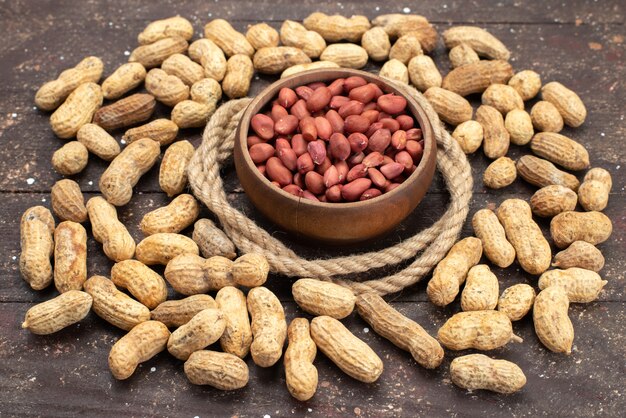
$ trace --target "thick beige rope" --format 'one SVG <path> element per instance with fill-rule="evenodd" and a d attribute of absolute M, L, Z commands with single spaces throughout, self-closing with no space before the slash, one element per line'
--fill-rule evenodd
<path fill-rule="evenodd" d="M 333 281 L 349 287 L 356 293 L 374 291 L 382 295 L 397 292 L 419 281 L 441 260 L 456 241 L 468 213 L 473 184 L 470 166 L 463 152 L 441 123 L 437 115 L 426 99 L 413 87 L 401 86 L 406 94 L 412 96 L 424 109 L 432 125 L 437 143 L 437 166 L 445 181 L 451 196 L 450 204 L 443 216 L 429 228 L 395 245 L 380 251 L 328 259 L 307 260 L 299 256 L 228 203 L 219 171 L 220 165 L 232 155 L 237 125 L 251 99 L 232 100 L 221 106 L 209 121 L 203 134 L 203 141 L 191 160 L 188 173 L 193 192 L 218 217 L 225 232 L 243 253 L 260 252 L 267 257 L 272 271 L 286 276 L 307 277 Z M 366 273 L 374 269 L 395 265 L 414 258 L 411 264 L 394 274 L 382 278 L 360 281 L 346 280 L 342 276 Z"/>

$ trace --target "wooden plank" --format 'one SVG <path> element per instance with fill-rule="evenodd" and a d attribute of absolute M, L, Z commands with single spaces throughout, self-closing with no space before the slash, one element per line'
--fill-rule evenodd
<path fill-rule="evenodd" d="M 515 324 L 515 332 L 525 340 L 522 344 L 512 343 L 487 355 L 516 362 L 525 372 L 528 382 L 522 392 L 507 396 L 481 391 L 470 392 L 457 388 L 450 382 L 449 365 L 453 357 L 471 352 L 447 352 L 444 362 L 438 369 L 429 371 L 419 367 L 410 356 L 373 333 L 365 322 L 353 315 L 343 321 L 354 334 L 368 343 L 383 360 L 386 370 L 375 384 L 364 384 L 353 380 L 344 374 L 319 352 L 315 361 L 319 374 L 319 386 L 315 397 L 307 402 L 296 402 L 286 391 L 282 363 L 267 369 L 257 368 L 248 356 L 250 381 L 247 387 L 232 393 L 189 384 L 182 370 L 183 363 L 164 352 L 142 365 L 129 380 L 118 382 L 108 372 L 107 358 L 110 348 L 123 333 L 92 314 L 85 320 L 52 336 L 36 336 L 18 328 L 29 305 L 22 303 L 0 303 L 0 318 L 6 326 L 0 338 L 0 410 L 8 415 L 109 416 L 269 416 L 274 417 L 291 416 L 329 417 L 342 416 L 378 417 L 407 416 L 563 416 L 620 415 L 625 406 L 622 390 L 626 383 L 623 362 L 625 340 L 621 325 L 626 319 L 624 302 L 571 305 L 570 315 L 577 332 L 572 356 L 553 354 L 546 350 L 535 337 L 529 317 Z M 429 303 L 393 303 L 395 307 L 421 324 L 433 335 L 447 317 Z M 303 315 L 291 302 L 285 304 L 287 319 Z"/>

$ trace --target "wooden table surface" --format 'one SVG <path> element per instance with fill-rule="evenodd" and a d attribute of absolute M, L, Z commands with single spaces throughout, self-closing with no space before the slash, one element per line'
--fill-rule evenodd
<path fill-rule="evenodd" d="M 626 320 L 624 287 L 626 223 L 624 181 L 626 177 L 624 63 L 624 3 L 620 1 L 555 1 L 537 2 L 476 0 L 471 2 L 445 0 L 413 2 L 360 0 L 325 3 L 316 1 L 150 1 L 0 1 L 0 63 L 0 210 L 0 318 L 3 328 L 0 338 L 0 416 L 37 415 L 74 416 L 243 416 L 260 417 L 305 416 L 570 416 L 618 416 L 626 409 L 625 350 L 624 324 Z M 571 305 L 570 314 L 576 334 L 571 356 L 552 354 L 539 343 L 529 317 L 514 325 L 515 332 L 525 339 L 488 354 L 517 362 L 529 380 L 522 392 L 507 396 L 482 391 L 470 392 L 455 387 L 449 379 L 449 361 L 459 354 L 448 351 L 443 365 L 433 372 L 422 369 L 410 356 L 373 333 L 355 314 L 343 322 L 360 338 L 366 341 L 384 359 L 385 371 L 375 384 L 361 384 L 342 373 L 322 354 L 318 354 L 319 386 L 316 396 L 307 403 L 294 400 L 286 390 L 282 364 L 268 369 L 257 368 L 248 357 L 251 374 L 247 388 L 230 393 L 189 384 L 182 370 L 182 363 L 164 352 L 142 365 L 130 379 L 120 382 L 111 377 L 107 364 L 108 349 L 123 334 L 93 314 L 79 324 L 50 336 L 35 336 L 19 328 L 27 308 L 56 295 L 55 290 L 34 291 L 19 277 L 19 218 L 27 207 L 42 204 L 48 207 L 50 187 L 61 178 L 50 166 L 51 154 L 64 143 L 49 130 L 48 114 L 35 109 L 33 99 L 37 87 L 89 54 L 102 57 L 106 75 L 123 62 L 136 44 L 136 36 L 150 20 L 181 14 L 192 21 L 200 37 L 203 25 L 217 16 L 230 20 L 239 31 L 251 23 L 265 21 L 278 28 L 284 19 L 300 20 L 319 9 L 327 13 L 364 14 L 371 18 L 381 13 L 410 12 L 426 15 L 440 32 L 453 25 L 476 24 L 490 31 L 510 48 L 515 70 L 534 69 L 546 81 L 559 80 L 580 94 L 590 114 L 581 129 L 565 129 L 564 133 L 587 145 L 593 166 L 605 167 L 613 174 L 614 184 L 606 214 L 614 221 L 614 231 L 610 240 L 599 246 L 608 260 L 602 274 L 609 282 L 596 303 Z M 299 254 L 316 257 L 383 248 L 428 226 L 442 214 L 449 197 L 439 176 L 422 204 L 398 230 L 373 245 L 346 250 L 327 250 L 292 241 L 279 230 L 274 234 L 288 241 Z M 445 309 L 435 308 L 426 298 L 424 282 L 388 298 L 396 308 L 418 322 L 433 334 L 458 307 L 457 302 Z M 143 214 L 169 201 L 158 188 L 158 164 L 138 183 L 133 201 L 119 212 L 137 241 L 142 238 L 137 225 Z M 493 207 L 509 197 L 529 198 L 535 189 L 519 179 L 511 186 L 495 192 L 482 186 L 481 175 L 489 161 L 479 152 L 470 157 L 475 183 L 470 215 L 482 207 Z M 223 170 L 231 202 L 268 228 L 276 230 L 258 215 L 239 188 L 232 166 Z M 88 198 L 98 193 L 97 182 L 106 164 L 92 157 L 86 170 L 75 178 Z M 290 278 L 272 276 L 267 284 L 283 301 L 288 319 L 302 314 L 290 297 Z M 89 236 L 88 273 L 108 275 L 112 263 L 104 257 L 100 245 Z M 515 283 L 537 283 L 515 265 L 505 270 L 495 269 L 502 289 Z M 441 41 L 433 56 L 444 75 L 450 66 Z M 255 78 L 250 95 L 256 94 L 274 78 Z M 200 130 L 186 130 L 179 135 L 199 145 Z M 527 148 L 513 146 L 509 155 L 515 158 L 530 152 Z M 472 229 L 467 221 L 462 235 L 469 235 Z M 369 63 L 367 70 L 378 71 L 378 67 Z M 159 114 L 167 116 L 168 109 L 159 108 Z"/>

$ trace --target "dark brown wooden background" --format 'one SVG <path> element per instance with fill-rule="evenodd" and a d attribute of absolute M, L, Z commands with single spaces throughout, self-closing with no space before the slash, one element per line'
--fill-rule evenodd
<path fill-rule="evenodd" d="M 326 3 L 317 1 L 145 1 L 15 1 L 0 1 L 0 202 L 0 320 L 3 326 L 0 336 L 0 416 L 28 415 L 209 416 L 453 416 L 622 415 L 625 408 L 625 300 L 624 285 L 626 224 L 624 182 L 625 160 L 624 3 L 620 1 L 430 1 L 415 2 L 358 0 Z M 217 17 L 228 19 L 241 31 L 249 24 L 264 20 L 278 29 L 283 19 L 301 20 L 312 12 L 374 15 L 401 11 L 405 8 L 428 17 L 441 32 L 451 25 L 476 24 L 492 32 L 511 49 L 514 68 L 538 70 L 545 81 L 559 80 L 580 94 L 590 113 L 583 127 L 563 132 L 588 146 L 593 166 L 609 169 L 615 182 L 607 212 L 615 224 L 612 238 L 600 246 L 608 261 L 602 274 L 609 282 L 597 303 L 571 306 L 570 313 L 576 332 L 572 356 L 549 353 L 538 341 L 528 318 L 513 326 L 525 343 L 513 344 L 488 354 L 517 362 L 525 372 L 529 382 L 522 392 L 509 396 L 462 390 L 450 384 L 448 362 L 459 353 L 449 353 L 441 368 L 426 372 L 407 354 L 371 332 L 356 315 L 343 321 L 355 334 L 369 343 L 385 362 L 385 371 L 376 384 L 366 385 L 348 378 L 319 353 L 316 362 L 320 377 L 317 395 L 306 404 L 292 400 L 285 387 L 282 365 L 260 370 L 248 359 L 252 376 L 247 388 L 231 393 L 189 385 L 182 371 L 182 364 L 164 352 L 145 364 L 127 381 L 117 382 L 108 372 L 107 357 L 111 345 L 123 334 L 92 314 L 84 322 L 49 337 L 35 336 L 19 328 L 25 312 L 32 305 L 55 296 L 53 289 L 35 293 L 19 278 L 19 218 L 25 209 L 38 203 L 49 207 L 49 188 L 61 177 L 49 166 L 52 153 L 64 143 L 49 130 L 47 114 L 34 109 L 33 96 L 40 85 L 89 54 L 103 57 L 106 76 L 125 60 L 136 44 L 136 36 L 149 21 L 181 13 L 193 22 L 199 37 L 206 22 Z M 397 231 L 367 248 L 325 250 L 289 241 L 296 251 L 309 257 L 326 257 L 341 253 L 382 248 L 428 226 L 442 214 L 448 197 L 441 179 L 437 178 L 423 203 Z M 455 305 L 442 310 L 427 302 L 423 283 L 390 298 L 394 306 L 434 333 L 459 306 Z M 132 202 L 121 210 L 121 217 L 137 240 L 142 239 L 137 224 L 144 213 L 168 202 L 159 190 L 156 166 L 139 182 Z M 496 192 L 485 189 L 480 178 L 488 161 L 480 152 L 470 158 L 476 176 L 470 215 L 484 206 L 493 207 L 509 197 L 529 198 L 534 188 L 518 180 L 508 188 Z M 232 166 L 224 171 L 228 192 L 235 205 L 266 226 L 240 191 Z M 97 193 L 97 179 L 106 166 L 94 157 L 85 172 L 75 177 L 88 198 Z M 302 314 L 292 301 L 289 290 L 292 279 L 272 276 L 268 284 L 282 299 L 289 319 Z M 88 274 L 108 274 L 111 264 L 90 236 Z M 495 269 L 503 287 L 522 282 L 535 285 L 537 280 L 514 266 L 505 270 Z M 441 44 L 433 56 L 444 75 L 449 69 L 446 51 Z M 274 79 L 265 76 L 253 82 L 252 96 Z M 199 145 L 200 131 L 181 131 L 181 135 Z M 515 159 L 529 150 L 513 146 L 510 155 Z M 467 222 L 463 234 L 471 233 Z M 281 231 L 275 235 L 290 240 Z"/>

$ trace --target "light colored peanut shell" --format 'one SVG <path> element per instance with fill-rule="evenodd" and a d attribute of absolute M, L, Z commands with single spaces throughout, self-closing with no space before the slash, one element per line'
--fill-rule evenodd
<path fill-rule="evenodd" d="M 266 282 L 270 268 L 269 264 L 265 256 L 259 253 L 249 253 L 241 256 L 235 260 L 232 266 L 232 279 L 238 286 L 253 287 L 261 286 Z"/>
<path fill-rule="evenodd" d="M 307 71 L 315 69 L 330 68 L 340 68 L 340 65 L 334 62 L 328 61 L 317 61 L 309 63 L 296 65 L 288 68 L 282 73 L 280 79 L 285 78 L 301 72 Z"/>
<path fill-rule="evenodd" d="M 456 26 L 446 30 L 443 34 L 443 39 L 446 47 L 451 48 L 463 44 L 467 45 L 480 55 L 493 60 L 508 60 L 510 57 L 510 53 L 506 46 L 500 42 L 497 38 L 482 28 L 471 26 Z"/>
<path fill-rule="evenodd" d="M 180 360 L 187 360 L 192 353 L 200 350 L 214 343 L 220 338 L 224 331 L 226 323 L 223 313 L 218 309 L 206 309 L 198 313 L 185 324 L 181 326 L 172 333 L 169 338 L 167 344 L 168 351 L 175 357 Z"/>
<path fill-rule="evenodd" d="M 483 128 L 481 124 L 473 120 L 469 120 L 458 125 L 453 132 L 452 136 L 459 144 L 465 154 L 472 154 L 480 147 L 483 141 Z"/>
<path fill-rule="evenodd" d="M 77 133 L 77 140 L 86 147 L 88 151 L 106 161 L 112 161 L 121 151 L 120 147 L 116 140 L 107 132 L 101 127 L 95 124 L 89 123 L 82 126 Z"/>
<path fill-rule="evenodd" d="M 138 300 L 150 309 L 154 309 L 166 300 L 167 296 L 167 286 L 163 278 L 157 273 L 142 263 L 136 260 L 124 260 L 114 265 L 111 270 L 111 280 L 117 286 L 126 289 Z"/>
<path fill-rule="evenodd" d="M 165 301 L 159 304 L 156 308 L 151 311 L 151 319 L 157 321 L 164 323 L 167 327 L 179 327 L 185 324 L 199 312 L 206 309 L 216 309 L 218 306 L 216 302 L 211 296 L 204 294 L 198 294 L 182 299 Z"/>
<path fill-rule="evenodd" d="M 610 173 L 606 170 L 601 168 L 592 168 L 585 176 L 583 182 L 579 188 L 578 193 L 578 199 L 582 207 L 588 211 L 601 211 L 605 209 L 608 203 L 610 193 L 612 186 L 612 181 Z"/>
<path fill-rule="evenodd" d="M 478 350 L 492 350 L 503 346 L 512 341 L 518 342 L 522 342 L 521 338 L 513 334 L 512 325 L 510 320 L 507 315 L 499 311 L 489 310 L 484 311 L 477 311 L 461 312 L 454 315 L 438 330 L 438 338 L 441 344 L 445 347 L 452 350 L 463 350 L 472 348 Z"/>
<path fill-rule="evenodd" d="M 149 44 L 140 46 L 133 50 L 129 58 L 129 62 L 137 62 L 141 64 L 147 69 L 157 67 L 162 64 L 162 62 L 170 56 L 178 53 L 182 54 L 188 49 L 188 42 L 183 38 L 178 36 L 174 36 L 161 39 Z"/>
<path fill-rule="evenodd" d="M 563 118 L 564 121 L 568 126 L 575 127 L 581 126 L 586 117 L 587 113 L 585 105 L 577 94 L 560 83 L 556 82 L 551 82 L 544 85 L 541 89 L 542 98 L 547 101 L 552 103 L 556 107 Z"/>
<path fill-rule="evenodd" d="M 192 24 L 186 19 L 178 15 L 173 17 L 154 21 L 148 24 L 138 36 L 138 40 L 139 44 L 144 45 L 150 44 L 167 37 L 178 36 L 188 41 L 192 38 L 194 32 Z"/>
<path fill-rule="evenodd" d="M 166 151 L 160 164 L 159 179 L 159 184 L 162 190 L 170 197 L 182 193 L 187 185 L 187 166 L 195 150 L 192 144 L 186 140 L 173 143 Z M 180 232 L 178 231 L 161 231 L 164 232 Z"/>
<path fill-rule="evenodd" d="M 531 141 L 530 146 L 532 151 L 539 156 L 563 167 L 569 170 L 581 170 L 589 166 L 589 155 L 585 147 L 565 136 L 557 133 L 547 132 L 542 132 L 536 134 Z"/>
<path fill-rule="evenodd" d="M 530 199 L 531 208 L 534 214 L 541 217 L 552 217 L 564 211 L 571 211 L 575 209 L 577 202 L 577 197 L 575 192 L 568 188 L 560 185 L 549 185 L 537 190 Z"/>
<path fill-rule="evenodd" d="M 552 266 L 564 269 L 575 267 L 598 272 L 604 267 L 605 260 L 600 250 L 593 245 L 584 241 L 575 241 L 566 249 L 557 253 L 554 258 Z"/>
<path fill-rule="evenodd" d="M 366 65 L 368 60 L 368 55 L 365 49 L 358 45 L 346 43 L 340 43 L 336 44 L 332 44 L 326 47 L 320 56 L 320 60 L 333 62 L 344 68 L 360 69 Z"/>
<path fill-rule="evenodd" d="M 460 43 L 450 49 L 449 54 L 449 58 L 453 69 L 464 65 L 474 63 L 479 61 L 480 59 L 477 53 L 469 45 L 464 43 Z"/>
<path fill-rule="evenodd" d="M 145 214 L 140 223 L 140 228 L 145 235 L 150 235 L 158 233 L 176 233 L 180 232 L 192 224 L 198 217 L 200 210 L 200 206 L 196 199 L 190 194 L 181 194 L 172 200 L 167 206 L 161 207 Z"/>
<path fill-rule="evenodd" d="M 471 104 L 464 98 L 457 94 L 441 88 L 434 86 L 424 92 L 424 96 L 430 103 L 439 116 L 441 120 L 452 125 L 458 125 L 464 122 L 471 120 L 473 112 Z"/>
<path fill-rule="evenodd" d="M 204 78 L 204 68 L 200 65 L 193 61 L 188 56 L 181 54 L 175 54 L 168 57 L 162 64 L 160 68 L 168 74 L 175 76 L 188 86 L 190 86 Z"/>
<path fill-rule="evenodd" d="M 253 341 L 250 348 L 250 352 L 254 363 L 261 367 L 269 367 L 273 365 L 280 359 L 287 334 L 287 324 L 285 318 L 284 310 L 279 300 L 271 291 L 264 287 L 255 287 L 249 291 L 247 298 L 248 311 L 251 317 L 251 328 L 253 337 Z"/>
<path fill-rule="evenodd" d="M 231 57 L 235 55 L 242 54 L 251 57 L 254 53 L 255 50 L 243 34 L 237 31 L 224 19 L 215 19 L 208 23 L 204 27 L 204 33 L 205 37 L 212 41 L 223 50 L 227 57 Z"/>
<path fill-rule="evenodd" d="M 220 84 L 215 80 L 211 78 L 204 78 L 193 84 L 190 91 L 191 99 L 197 102 L 209 105 L 214 107 L 218 101 L 222 98 L 222 90 Z"/>
<path fill-rule="evenodd" d="M 162 146 L 170 144 L 175 139 L 179 129 L 175 123 L 167 119 L 156 119 L 144 125 L 127 130 L 122 139 L 130 144 L 144 138 L 148 138 L 157 142 Z"/>
<path fill-rule="evenodd" d="M 576 241 L 585 241 L 594 245 L 598 244 L 607 240 L 610 236 L 612 232 L 612 222 L 607 216 L 600 212 L 595 211 L 583 212 L 566 211 L 555 216 L 550 223 L 550 230 L 552 238 L 558 248 L 564 248 Z"/>
<path fill-rule="evenodd" d="M 103 81 L 102 86 L 102 92 L 105 99 L 112 100 L 118 99 L 128 92 L 136 88 L 145 80 L 146 74 L 146 70 L 143 65 L 137 62 L 132 62 L 130 63 L 126 63 L 117 68 L 112 74 Z"/>
<path fill-rule="evenodd" d="M 219 82 L 223 80 L 226 70 L 226 59 L 222 50 L 212 41 L 208 39 L 199 39 L 191 44 L 188 51 L 189 57 L 203 66 L 205 77 L 211 78 Z"/>
<path fill-rule="evenodd" d="M 470 94 L 483 92 L 493 83 L 506 84 L 513 75 L 513 70 L 511 64 L 506 61 L 500 60 L 481 60 L 477 62 L 470 63 L 454 69 L 445 76 L 442 82 L 441 87 L 454 92 L 462 96 L 466 96 Z"/>
<path fill-rule="evenodd" d="M 493 310 L 497 306 L 499 291 L 499 285 L 497 277 L 491 271 L 487 265 L 480 264 L 471 268 L 468 273 L 465 285 L 461 297 L 461 307 L 463 311 L 470 311 Z"/>
<path fill-rule="evenodd" d="M 405 14 L 398 13 L 381 15 L 372 20 L 372 25 L 382 27 L 391 38 L 398 38 L 407 33 L 411 32 L 419 35 L 419 39 L 422 49 L 428 53 L 432 51 L 437 44 L 438 36 L 437 31 L 428 21 L 425 17 L 414 14 Z"/>
<path fill-rule="evenodd" d="M 540 292 L 535 299 L 533 310 L 533 320 L 536 334 L 541 342 L 550 350 L 557 353 L 571 354 L 572 347 L 574 336 L 574 331 L 573 326 L 568 316 L 569 300 L 566 290 L 559 286 L 550 286 Z"/>
<path fill-rule="evenodd" d="M 420 44 L 419 35 L 411 32 L 410 32 L 398 38 L 389 51 L 389 59 L 396 59 L 407 65 L 412 58 L 419 55 L 423 55 L 423 51 Z"/>
<path fill-rule="evenodd" d="M 548 271 L 542 274 L 539 279 L 538 286 L 542 290 L 550 286 L 560 286 L 566 290 L 570 302 L 579 303 L 588 303 L 596 300 L 603 288 L 608 282 L 602 279 L 598 273 L 588 270 L 576 267 L 572 267 L 565 270 L 557 269 Z"/>
<path fill-rule="evenodd" d="M 280 31 L 280 41 L 286 46 L 295 47 L 301 49 L 310 59 L 318 58 L 326 47 L 326 43 L 323 37 L 317 32 L 308 30 L 301 24 L 292 20 L 285 20 L 282 25 Z"/>
<path fill-rule="evenodd" d="M 313 397 L 317 388 L 318 380 L 318 373 L 316 368 L 313 363 L 317 352 L 316 346 L 310 335 L 310 327 L 307 318 L 294 318 L 288 328 L 288 337 L 289 343 L 285 352 L 284 361 L 287 388 L 292 396 L 301 401 L 305 401 Z"/>
<path fill-rule="evenodd" d="M 486 186 L 493 189 L 499 189 L 507 186 L 513 183 L 518 175 L 514 161 L 507 157 L 500 157 L 492 162 L 485 170 L 483 174 L 483 181 Z"/>
<path fill-rule="evenodd" d="M 493 107 L 499 111 L 504 115 L 515 109 L 524 110 L 524 103 L 521 97 L 516 90 L 509 86 L 504 84 L 492 84 L 484 91 L 481 97 L 482 103 Z"/>
<path fill-rule="evenodd" d="M 499 393 L 508 394 L 520 391 L 526 383 L 526 378 L 521 368 L 512 362 L 504 360 L 494 360 L 482 354 L 472 354 L 455 358 L 451 363 L 450 368 L 450 376 L 453 383 L 462 388 L 470 390 L 484 389 Z"/>
<path fill-rule="evenodd" d="M 384 64 L 379 72 L 379 76 L 385 78 L 392 80 L 397 81 L 404 84 L 408 84 L 409 80 L 408 67 L 400 61 L 395 59 L 391 59 Z"/>
<path fill-rule="evenodd" d="M 126 228 L 118 219 L 116 208 L 102 197 L 98 196 L 90 199 L 87 203 L 86 207 L 88 212 L 93 234 L 95 240 L 103 244 L 103 249 L 106 256 L 112 260 L 117 262 L 132 258 L 135 252 L 135 241 Z"/>
<path fill-rule="evenodd" d="M 433 60 L 428 55 L 417 55 L 410 60 L 408 64 L 408 69 L 410 81 L 419 91 L 424 92 L 432 87 L 441 87 L 442 83 L 442 77 Z"/>
<path fill-rule="evenodd" d="M 541 188 L 550 185 L 560 185 L 569 188 L 574 191 L 577 191 L 580 183 L 576 177 L 571 174 L 558 169 L 555 165 L 548 161 L 531 155 L 524 155 L 518 159 L 516 166 L 519 176 L 529 183 Z"/>
<path fill-rule="evenodd" d="M 533 306 L 535 295 L 535 291 L 532 286 L 525 284 L 516 284 L 504 290 L 498 301 L 498 310 L 508 316 L 511 321 L 517 321 L 522 319 L 530 310 Z"/>
<path fill-rule="evenodd" d="M 248 93 L 254 72 L 254 67 L 252 61 L 247 55 L 237 54 L 228 59 L 225 76 L 222 82 L 222 88 L 225 95 L 232 99 L 245 97 Z"/>
<path fill-rule="evenodd" d="M 53 269 L 50 259 L 53 255 L 54 249 L 53 233 L 55 228 L 55 224 L 52 215 L 48 209 L 42 206 L 35 206 L 26 210 L 22 216 L 20 224 L 20 232 L 21 250 L 19 262 L 19 266 L 20 272 L 24 280 L 35 290 L 41 290 L 45 288 L 52 282 L 53 276 Z"/>
<path fill-rule="evenodd" d="M 199 247 L 202 254 L 205 258 L 216 256 L 221 256 L 232 260 L 236 258 L 236 247 L 229 237 L 209 219 L 201 219 L 195 222 L 192 238 Z"/>
<path fill-rule="evenodd" d="M 563 128 L 564 123 L 562 118 L 556 107 L 552 103 L 545 101 L 538 101 L 531 109 L 530 115 L 533 126 L 537 131 L 544 132 L 560 132 Z"/>
<path fill-rule="evenodd" d="M 218 290 L 226 286 L 234 286 L 235 284 L 232 278 L 232 261 L 223 257 L 215 256 L 205 260 L 196 253 L 185 253 L 183 252 L 175 257 L 168 263 L 164 273 L 166 279 L 175 290 L 180 293 L 186 295 L 191 295 L 205 293 L 211 290 Z"/>
<path fill-rule="evenodd" d="M 248 314 L 246 296 L 238 289 L 232 286 L 226 286 L 218 291 L 216 297 L 216 301 L 219 308 L 224 314 L 225 324 L 225 328 L 223 333 L 220 338 L 220 345 L 225 352 L 235 355 L 240 358 L 245 358 L 249 352 L 252 341 L 252 334 L 250 320 Z"/>
<path fill-rule="evenodd" d="M 149 71 L 146 77 L 145 84 L 146 90 L 151 94 L 159 101 L 167 106 L 172 107 L 189 97 L 189 86 L 185 85 L 182 80 L 174 75 L 170 75 L 161 69 L 156 68 Z"/>
<path fill-rule="evenodd" d="M 56 110 L 50 117 L 50 124 L 53 131 L 59 138 L 66 139 L 74 137 L 82 126 L 91 122 L 94 115 L 103 103 L 103 96 L 100 86 L 94 83 L 89 82 L 79 85 Z"/>
<path fill-rule="evenodd" d="M 494 212 L 489 209 L 481 209 L 475 213 L 472 219 L 472 224 L 475 236 L 481 240 L 484 253 L 487 258 L 494 264 L 501 268 L 505 268 L 511 265 L 515 259 L 515 250 L 511 244 L 507 241 L 505 231 Z"/>
<path fill-rule="evenodd" d="M 247 385 L 249 377 L 249 372 L 248 367 L 244 361 L 237 357 L 231 354 L 205 350 L 202 350 L 192 353 L 184 365 L 184 370 L 187 377 L 192 384 L 201 385 L 209 385 L 221 390 L 234 390 L 239 389 Z"/>
<path fill-rule="evenodd" d="M 369 58 L 375 61 L 384 61 L 388 59 L 391 47 L 389 36 L 382 27 L 373 27 L 365 32 L 362 37 L 361 42 L 362 47 L 367 51 Z"/>
<path fill-rule="evenodd" d="M 199 251 L 198 247 L 192 239 L 180 234 L 172 233 L 156 233 L 145 238 L 137 245 L 136 252 L 136 259 L 147 265 L 161 264 L 166 265 L 175 257 L 181 254 L 188 254 L 198 255 Z"/>
<path fill-rule="evenodd" d="M 54 280 L 55 286 L 60 293 L 62 293 L 72 290 L 82 290 L 83 284 L 87 279 L 87 235 L 84 227 L 78 223 L 70 221 L 64 221 L 57 226 L 54 233 Z"/>
<path fill-rule="evenodd" d="M 505 156 L 508 151 L 510 143 L 510 136 L 504 125 L 504 120 L 501 113 L 496 109 L 487 105 L 481 105 L 476 111 L 475 119 L 483 126 L 483 149 L 486 156 L 491 159 L 496 159 Z"/>
<path fill-rule="evenodd" d="M 532 138 L 534 134 L 533 124 L 530 115 L 525 110 L 519 109 L 514 109 L 506 114 L 505 121 L 505 127 L 509 134 L 511 143 L 518 145 L 526 145 Z"/>
<path fill-rule="evenodd" d="M 35 305 L 28 310 L 22 325 L 22 329 L 27 329 L 31 332 L 38 335 L 47 335 L 58 331 L 80 321 L 88 315 L 92 305 L 92 297 L 87 293 L 77 290 L 70 290 L 54 298 L 42 303 Z"/>
<path fill-rule="evenodd" d="M 342 319 L 351 314 L 354 308 L 356 298 L 353 292 L 349 289 L 345 287 L 331 282 L 327 282 L 314 279 L 305 279 L 298 279 L 292 286 L 292 295 L 298 306 L 308 313 L 317 316 L 325 315 L 338 319 Z"/>
<path fill-rule="evenodd" d="M 59 173 L 67 176 L 79 173 L 87 166 L 88 160 L 88 150 L 83 144 L 77 141 L 70 141 L 54 152 L 51 162 L 54 169 Z"/>
<path fill-rule="evenodd" d="M 253 64 L 256 71 L 263 74 L 277 74 L 294 65 L 310 63 L 311 59 L 299 48 L 286 46 L 267 47 L 259 49 L 254 55 Z"/>
<path fill-rule="evenodd" d="M 539 92 L 541 88 L 541 78 L 539 74 L 531 70 L 525 70 L 517 73 L 512 76 L 508 83 L 512 87 L 517 91 L 524 101 L 527 101 L 535 97 Z"/>
<path fill-rule="evenodd" d="M 260 23 L 250 26 L 248 29 L 245 36 L 254 49 L 258 50 L 265 47 L 277 47 L 281 41 L 277 31 L 266 23 Z"/>
<path fill-rule="evenodd" d="M 366 16 L 358 15 L 354 15 L 349 18 L 338 15 L 328 15 L 318 12 L 311 14 L 303 20 L 303 24 L 307 29 L 319 33 L 328 42 L 338 42 L 343 40 L 354 43 L 358 43 L 361 39 L 363 35 L 371 26 L 369 20 Z"/>
<path fill-rule="evenodd" d="M 51 189 L 51 204 L 53 211 L 57 217 L 63 221 L 71 221 L 79 223 L 85 222 L 88 217 L 87 210 L 84 202 L 84 198 L 79 185 L 75 181 L 68 179 L 63 179 L 56 182 Z"/>
<path fill-rule="evenodd" d="M 201 127 L 205 126 L 211 115 L 215 112 L 216 108 L 215 104 L 211 105 L 190 100 L 183 100 L 175 105 L 172 110 L 171 117 L 172 121 L 180 128 L 188 128 Z"/>

